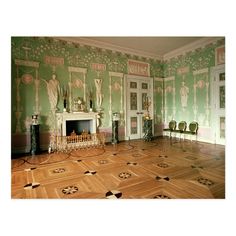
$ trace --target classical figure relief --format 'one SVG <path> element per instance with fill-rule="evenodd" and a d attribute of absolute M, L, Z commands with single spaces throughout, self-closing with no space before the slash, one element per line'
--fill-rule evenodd
<path fill-rule="evenodd" d="M 182 87 L 180 89 L 181 102 L 182 108 L 186 108 L 187 107 L 187 103 L 188 99 L 189 89 L 185 84 L 185 82 L 182 82 Z"/>
<path fill-rule="evenodd" d="M 84 84 L 82 80 L 78 79 L 74 80 L 72 84 L 73 88 L 83 88 Z"/>
<path fill-rule="evenodd" d="M 205 86 L 205 81 L 204 80 L 200 80 L 197 82 L 197 86 L 199 89 L 203 89 Z"/>
<path fill-rule="evenodd" d="M 170 85 L 166 87 L 165 90 L 166 93 L 173 93 L 173 89 Z"/>
<path fill-rule="evenodd" d="M 33 76 L 30 74 L 26 74 L 22 75 L 22 80 L 21 78 L 22 82 L 22 83 L 27 84 L 25 85 L 31 84 L 33 80 Z"/>
<path fill-rule="evenodd" d="M 102 99 L 103 95 L 102 94 L 101 87 L 102 89 L 102 80 L 100 79 L 95 79 L 96 93 L 96 98 L 97 106 L 98 110 L 101 109 Z"/>
<path fill-rule="evenodd" d="M 43 79 L 44 83 L 45 82 L 47 86 L 47 91 L 49 98 L 49 100 L 51 108 L 52 111 L 56 111 L 57 109 L 58 98 L 60 93 L 60 87 L 59 82 L 56 78 L 56 74 L 53 74 L 51 79 L 48 81 L 47 81 Z"/>
<path fill-rule="evenodd" d="M 156 93 L 161 94 L 163 93 L 163 91 L 162 87 L 157 87 L 155 90 Z"/>
<path fill-rule="evenodd" d="M 117 82 L 115 82 L 112 86 L 112 90 L 115 91 L 119 91 L 121 88 L 120 84 Z"/>

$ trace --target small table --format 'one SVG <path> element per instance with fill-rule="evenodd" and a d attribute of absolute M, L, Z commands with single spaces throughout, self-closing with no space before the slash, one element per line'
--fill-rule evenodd
<path fill-rule="evenodd" d="M 30 153 L 33 155 L 41 153 L 40 152 L 40 145 L 39 130 L 40 125 L 38 124 L 36 125 L 32 125 L 30 126 L 31 140 L 31 149 Z"/>
<path fill-rule="evenodd" d="M 144 122 L 144 135 L 143 137 L 144 141 L 151 141 L 153 139 L 152 128 L 152 120 L 150 119 L 145 119 Z"/>

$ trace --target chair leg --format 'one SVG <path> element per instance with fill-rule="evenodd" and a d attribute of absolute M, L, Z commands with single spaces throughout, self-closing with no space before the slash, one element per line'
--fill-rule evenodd
<path fill-rule="evenodd" d="M 173 136 L 172 138 L 172 132 L 170 130 L 170 145 L 172 145 L 172 140 Z"/>

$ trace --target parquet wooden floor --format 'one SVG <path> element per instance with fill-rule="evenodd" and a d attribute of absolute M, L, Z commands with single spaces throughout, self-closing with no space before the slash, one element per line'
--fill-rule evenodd
<path fill-rule="evenodd" d="M 144 142 L 143 140 L 127 141 L 122 142 L 116 145 L 109 144 L 102 148 L 85 149 L 74 151 L 70 153 L 48 153 L 32 156 L 26 156 L 12 160 L 12 190 L 11 194 L 13 199 L 53 199 L 57 198 L 64 199 L 103 199 L 110 198 L 133 199 L 152 199 L 156 198 L 177 199 L 220 199 L 225 198 L 225 147 L 220 145 L 214 145 L 206 143 L 185 141 L 176 141 L 171 143 L 168 138 L 159 138 L 150 142 Z"/>

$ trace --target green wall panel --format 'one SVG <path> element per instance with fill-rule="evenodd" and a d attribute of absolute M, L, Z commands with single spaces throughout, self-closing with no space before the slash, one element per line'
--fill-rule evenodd
<path fill-rule="evenodd" d="M 102 85 L 103 99 L 102 106 L 103 110 L 102 121 L 102 128 L 110 127 L 109 98 L 110 100 L 109 89 L 109 71 L 127 74 L 127 65 L 128 59 L 133 59 L 146 62 L 150 64 L 151 76 L 163 77 L 163 63 L 159 60 L 148 59 L 143 57 L 141 58 L 137 56 L 102 49 L 70 42 L 48 37 L 12 37 L 12 133 L 16 132 L 17 121 L 16 114 L 17 108 L 21 113 L 20 124 L 22 128 L 20 132 L 24 133 L 26 129 L 25 125 L 28 120 L 29 125 L 31 115 L 35 112 L 35 94 L 36 92 L 34 83 L 35 77 L 35 68 L 24 66 L 18 66 L 18 77 L 21 78 L 21 84 L 19 89 L 20 93 L 20 109 L 16 99 L 16 81 L 17 73 L 15 60 L 18 59 L 26 61 L 33 61 L 39 63 L 38 74 L 38 79 L 40 80 L 39 91 L 39 107 L 41 130 L 48 131 L 53 124 L 52 113 L 47 92 L 46 81 L 52 78 L 52 73 L 55 72 L 58 80 L 61 87 L 68 85 L 70 76 L 69 67 L 79 67 L 87 70 L 85 81 L 86 87 L 85 95 L 83 88 L 79 86 L 72 89 L 72 93 L 74 98 L 78 97 L 87 98 L 90 91 L 95 94 L 95 89 L 94 78 L 101 77 L 103 81 Z M 120 111 L 120 101 L 121 91 L 114 91 L 112 94 L 112 111 Z M 32 83 L 27 85 L 22 86 L 22 75 L 30 72 L 34 73 Z M 91 66 L 92 63 L 96 63 L 105 64 L 105 70 L 98 74 Z M 84 82 L 83 73 L 71 72 L 72 81 L 77 79 Z M 63 110 L 63 100 L 60 96 L 57 106 L 60 112 Z M 48 62 L 50 57 L 57 58 L 58 62 Z M 95 95 L 93 96 L 93 104 L 96 109 Z M 113 84 L 117 79 L 112 79 Z M 88 108 L 89 102 L 86 103 Z"/>
<path fill-rule="evenodd" d="M 201 126 L 210 127 L 210 108 L 211 94 L 210 73 L 211 69 L 215 66 L 215 49 L 220 46 L 224 46 L 225 42 L 224 39 L 216 41 L 216 43 L 212 43 L 205 46 L 178 56 L 174 58 L 164 61 L 163 70 L 164 70 L 163 74 L 166 79 L 164 79 L 165 89 L 165 98 L 164 107 L 166 108 L 165 113 L 165 122 L 168 123 L 170 119 L 174 119 L 178 122 L 184 120 L 189 123 L 195 119 Z M 183 81 L 185 86 L 189 89 L 187 102 L 187 106 L 183 107 L 181 103 L 181 98 L 180 91 Z M 173 83 L 167 79 L 171 77 L 175 78 Z M 175 94 L 171 90 L 171 86 L 175 89 Z"/>

